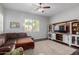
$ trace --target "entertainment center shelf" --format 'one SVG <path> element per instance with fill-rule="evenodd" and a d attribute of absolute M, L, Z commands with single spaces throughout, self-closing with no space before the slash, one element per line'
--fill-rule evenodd
<path fill-rule="evenodd" d="M 56 34 L 56 40 L 61 41 L 63 40 L 63 35 L 61 34 Z"/>
<path fill-rule="evenodd" d="M 79 47 L 79 20 L 77 19 L 74 20 L 67 21 L 63 22 L 60 22 L 52 24 L 49 25 L 49 29 L 48 36 L 49 39 L 61 42 L 68 44 L 70 47 L 71 45 Z"/>

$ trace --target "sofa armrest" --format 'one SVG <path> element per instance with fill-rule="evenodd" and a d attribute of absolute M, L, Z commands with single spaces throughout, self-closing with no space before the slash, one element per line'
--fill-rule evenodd
<path fill-rule="evenodd" d="M 31 36 L 26 36 L 29 37 L 33 37 Z"/>
<path fill-rule="evenodd" d="M 3 46 L 5 47 L 0 47 L 0 52 L 7 52 L 11 50 L 11 47 L 9 46 Z"/>

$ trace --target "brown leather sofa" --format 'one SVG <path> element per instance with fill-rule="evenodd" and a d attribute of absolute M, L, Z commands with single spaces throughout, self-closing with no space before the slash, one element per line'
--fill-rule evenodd
<path fill-rule="evenodd" d="M 6 40 L 4 35 L 0 35 L 0 55 L 1 55 L 12 50 L 13 50 L 13 49 L 15 45 L 15 41 L 11 40 L 12 41 L 8 41 Z"/>
<path fill-rule="evenodd" d="M 27 36 L 27 34 L 26 33 L 4 33 L 4 34 L 2 34 L 5 38 L 6 39 L 6 42 L 2 46 L 0 46 L 0 52 L 5 50 L 6 52 L 11 51 L 13 47 L 15 45 L 15 48 L 22 47 L 23 49 L 26 50 L 26 49 L 33 49 L 34 48 L 34 41 L 33 41 L 33 38 L 31 36 Z M 6 48 L 5 47 L 6 47 Z M 7 51 L 6 50 L 7 50 Z"/>

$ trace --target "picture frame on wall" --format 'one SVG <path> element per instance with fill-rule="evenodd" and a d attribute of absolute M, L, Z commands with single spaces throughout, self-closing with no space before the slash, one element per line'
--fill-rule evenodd
<path fill-rule="evenodd" d="M 10 22 L 10 28 L 19 28 L 20 26 L 19 22 Z"/>

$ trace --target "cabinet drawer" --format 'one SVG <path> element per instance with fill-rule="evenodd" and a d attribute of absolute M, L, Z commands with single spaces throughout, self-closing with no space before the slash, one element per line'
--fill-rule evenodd
<path fill-rule="evenodd" d="M 62 34 L 56 34 L 56 40 L 58 40 L 62 41 L 63 37 Z"/>

